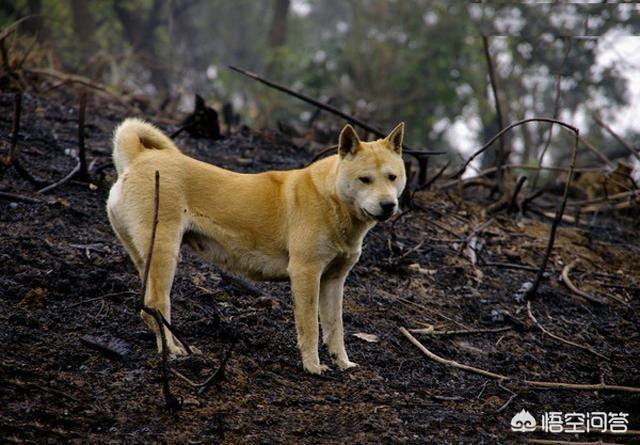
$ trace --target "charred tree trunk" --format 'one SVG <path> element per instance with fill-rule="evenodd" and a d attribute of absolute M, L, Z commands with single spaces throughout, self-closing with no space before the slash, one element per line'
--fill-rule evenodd
<path fill-rule="evenodd" d="M 273 0 L 273 15 L 269 33 L 269 41 L 268 56 L 269 58 L 266 69 L 267 75 L 272 75 L 277 65 L 277 49 L 286 43 L 288 27 L 288 19 L 290 3 L 290 0 Z"/>
<path fill-rule="evenodd" d="M 82 74 L 88 74 L 89 65 L 87 63 L 95 47 L 93 39 L 94 23 L 93 17 L 89 8 L 89 3 L 84 0 L 70 0 L 70 6 L 72 14 L 74 32 L 78 46 L 80 60 L 78 65 Z"/>
<path fill-rule="evenodd" d="M 140 11 L 132 10 L 127 3 L 122 0 L 114 0 L 113 6 L 115 14 L 122 25 L 126 37 L 132 46 L 134 51 L 141 57 L 142 62 L 149 71 L 150 75 L 150 79 L 154 86 L 160 91 L 161 95 L 166 95 L 169 90 L 169 81 L 167 73 L 160 64 L 157 49 L 155 43 L 154 33 L 159 23 L 162 7 L 164 3 L 163 0 L 155 0 L 148 12 L 145 20 Z"/>

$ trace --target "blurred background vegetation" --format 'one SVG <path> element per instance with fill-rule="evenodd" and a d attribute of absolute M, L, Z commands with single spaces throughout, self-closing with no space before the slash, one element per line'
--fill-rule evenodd
<path fill-rule="evenodd" d="M 35 42 L 42 66 L 85 76 L 132 97 L 144 97 L 159 111 L 170 114 L 191 109 L 194 93 L 199 93 L 219 110 L 223 103 L 231 103 L 243 122 L 256 127 L 282 123 L 303 128 L 313 119 L 315 109 L 228 70 L 226 64 L 240 66 L 324 101 L 386 130 L 402 120 L 407 123 L 407 142 L 417 147 L 469 152 L 499 130 L 482 37 L 487 36 L 488 48 L 495 71 L 504 124 L 534 116 L 554 116 L 579 125 L 583 134 L 613 158 L 629 154 L 594 123 L 592 116 L 599 111 L 605 121 L 616 119 L 616 112 L 630 105 L 628 78 L 639 68 L 620 56 L 610 64 L 598 63 L 603 56 L 611 53 L 617 35 L 632 35 L 640 32 L 640 15 L 635 4 L 504 2 L 460 2 L 416 0 L 99 0 L 0 0 L 0 26 L 6 26 L 27 15 L 37 16 L 22 23 L 12 45 L 24 51 Z M 506 139 L 512 162 L 535 163 L 549 138 L 549 126 L 531 125 L 518 128 Z M 549 159 L 559 161 L 570 152 L 558 129 L 549 149 Z M 332 132 L 344 123 L 323 113 L 323 124 Z M 637 138 L 633 127 L 624 127 L 621 134 L 633 143 Z M 492 164 L 489 155 L 483 163 Z"/>

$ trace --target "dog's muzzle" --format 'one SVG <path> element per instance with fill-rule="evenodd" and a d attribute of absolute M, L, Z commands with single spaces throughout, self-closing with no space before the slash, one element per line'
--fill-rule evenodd
<path fill-rule="evenodd" d="M 387 220 L 395 213 L 396 205 L 394 202 L 386 202 L 380 204 L 380 213 L 374 214 L 370 212 L 365 209 L 362 209 L 365 214 L 371 218 L 379 222 L 382 222 Z"/>

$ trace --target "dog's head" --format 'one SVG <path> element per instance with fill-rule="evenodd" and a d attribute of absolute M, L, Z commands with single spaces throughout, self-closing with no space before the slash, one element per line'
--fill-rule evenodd
<path fill-rule="evenodd" d="M 338 153 L 339 157 L 337 176 L 337 193 L 344 202 L 351 206 L 358 217 L 363 220 L 385 221 L 398 211 L 398 201 L 406 183 L 406 177 L 402 153 L 402 143 L 404 127 L 404 123 L 399 123 L 386 138 L 370 142 L 361 142 L 351 125 L 346 125 L 340 133 Z"/>

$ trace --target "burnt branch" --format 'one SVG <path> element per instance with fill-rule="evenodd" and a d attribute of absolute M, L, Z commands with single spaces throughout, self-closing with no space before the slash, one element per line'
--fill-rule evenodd
<path fill-rule="evenodd" d="M 154 246 L 158 222 L 160 175 L 156 169 L 155 174 L 154 214 L 150 241 L 142 279 L 141 294 L 141 310 L 154 317 L 161 337 L 162 355 L 162 370 L 163 392 L 167 406 L 172 410 L 176 410 L 180 408 L 181 403 L 171 392 L 169 384 L 168 352 L 164 325 L 166 321 L 162 315 L 157 309 L 146 306 L 144 302 L 147 286 L 150 267 L 153 255 Z"/>
<path fill-rule="evenodd" d="M 613 137 L 632 155 L 638 160 L 640 161 L 640 154 L 626 141 L 619 135 L 607 124 L 603 121 L 599 114 L 595 113 L 593 117 L 594 122 L 602 128 L 604 129 Z"/>
<path fill-rule="evenodd" d="M 499 130 L 502 130 L 505 126 L 505 122 L 501 108 L 498 91 L 497 78 L 490 52 L 488 38 L 483 35 L 482 38 L 484 53 L 487 66 L 490 83 L 494 100 L 496 111 L 496 116 L 498 123 Z M 497 175 L 497 181 L 499 190 L 502 191 L 504 187 L 503 174 L 501 167 L 507 159 L 508 155 L 503 134 L 499 138 L 500 146 L 496 157 Z"/>
<path fill-rule="evenodd" d="M 555 93 L 553 113 L 552 117 L 557 120 L 559 111 L 562 75 L 562 71 L 561 69 L 557 72 L 555 87 Z M 551 124 L 544 147 L 538 159 L 538 166 L 541 166 L 545 155 L 550 145 L 552 138 L 554 126 L 555 125 Z M 571 38 L 565 38 L 566 45 L 562 65 L 564 67 L 568 58 L 571 48 Z M 538 169 L 532 181 L 532 188 L 536 189 L 540 173 Z"/>
<path fill-rule="evenodd" d="M 80 97 L 78 124 L 78 142 L 79 148 L 78 152 L 79 162 L 79 167 L 78 178 L 88 181 L 89 177 L 87 166 L 85 140 L 85 118 L 87 103 L 87 93 L 83 92 Z"/>
<path fill-rule="evenodd" d="M 84 135 L 87 100 L 87 92 L 81 94 L 79 106 L 78 123 L 78 162 L 70 172 L 58 181 L 40 189 L 38 192 L 44 194 L 62 185 L 71 180 L 76 179 L 87 183 L 90 179 L 87 166 L 86 155 L 85 139 Z"/>
<path fill-rule="evenodd" d="M 544 327 L 537 319 L 533 314 L 531 301 L 527 301 L 527 312 L 528 316 L 533 323 L 545 334 L 550 337 L 560 342 L 586 351 L 606 361 L 610 360 L 604 355 L 596 351 L 589 346 L 581 345 L 570 340 L 566 339 L 551 332 Z"/>
<path fill-rule="evenodd" d="M 379 129 L 368 124 L 326 103 L 321 102 L 301 93 L 296 92 L 288 88 L 274 82 L 266 79 L 252 72 L 230 65 L 229 66 L 230 69 L 268 86 L 282 92 L 306 102 L 340 117 L 352 124 L 372 133 L 379 137 L 386 138 L 386 134 Z M 435 155 L 441 155 L 446 152 L 440 152 L 417 150 L 403 144 L 403 152 L 418 159 L 422 156 Z"/>
<path fill-rule="evenodd" d="M 18 139 L 20 128 L 20 120 L 22 108 L 22 91 L 15 92 L 14 100 L 13 115 L 12 124 L 12 128 L 9 152 L 7 156 L 4 161 L 5 166 L 12 166 L 16 162 L 17 156 L 17 147 Z"/>
<path fill-rule="evenodd" d="M 516 127 L 532 122 L 544 122 L 557 124 L 571 131 L 575 134 L 579 135 L 579 130 L 574 126 L 558 120 L 557 119 L 542 117 L 533 117 L 535 118 L 530 118 L 519 121 L 512 124 L 503 129 L 495 135 L 483 146 L 471 155 L 460 169 L 448 178 L 451 179 L 456 179 L 462 176 L 469 164 L 481 154 L 485 151 L 498 139 L 505 133 Z"/>
<path fill-rule="evenodd" d="M 557 228 L 562 219 L 567 202 L 570 188 L 574 172 L 577 154 L 577 150 L 579 142 L 579 130 L 573 126 L 573 130 L 575 133 L 575 140 L 572 148 L 571 159 L 569 166 L 569 171 L 566 178 L 563 196 L 551 226 L 547 247 L 537 275 L 531 287 L 527 292 L 525 296 L 525 300 L 531 300 L 535 295 L 542 279 L 554 245 Z M 563 126 L 568 125 L 563 123 Z"/>
<path fill-rule="evenodd" d="M 432 352 L 423 345 L 408 331 L 403 326 L 398 329 L 409 341 L 419 348 L 421 352 L 429 358 L 443 365 L 473 373 L 501 381 L 515 381 L 513 377 L 460 363 L 437 355 Z M 609 385 L 603 383 L 595 384 L 580 384 L 560 382 L 538 381 L 524 379 L 523 383 L 536 388 L 545 389 L 576 390 L 610 392 L 633 393 L 640 393 L 640 387 Z"/>

